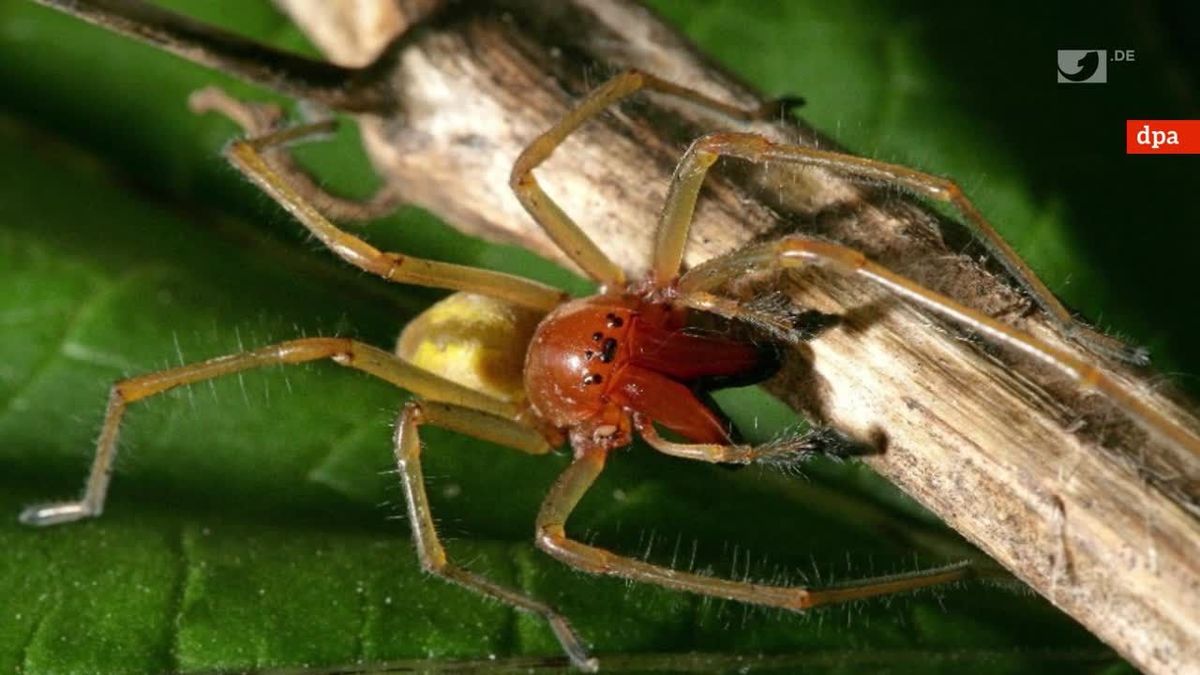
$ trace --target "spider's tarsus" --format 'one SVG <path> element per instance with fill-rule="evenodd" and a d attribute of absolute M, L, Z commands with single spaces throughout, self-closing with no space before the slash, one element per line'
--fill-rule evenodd
<path fill-rule="evenodd" d="M 761 330 L 778 340 L 790 344 L 797 344 L 811 340 L 824 331 L 837 325 L 841 320 L 841 316 L 808 309 L 797 308 L 786 294 L 775 292 L 760 297 L 744 304 L 745 313 L 741 318 L 748 323 Z"/>
<path fill-rule="evenodd" d="M 19 523 L 27 526 L 43 527 L 72 522 L 98 515 L 79 502 L 62 502 L 60 503 L 47 503 L 32 505 L 22 510 L 18 516 Z"/>
<path fill-rule="evenodd" d="M 1125 349 L 1119 350 L 1115 355 L 1118 359 L 1129 363 L 1136 366 L 1148 366 L 1151 362 L 1151 353 L 1148 347 L 1141 346 L 1127 345 Z"/>
<path fill-rule="evenodd" d="M 1120 337 L 1112 336 L 1078 323 L 1067 328 L 1065 332 L 1067 337 L 1104 356 L 1136 366 L 1148 366 L 1151 362 L 1150 350 L 1143 346 L 1129 344 Z"/>
<path fill-rule="evenodd" d="M 753 463 L 786 469 L 794 467 L 818 456 L 823 456 L 838 460 L 875 453 L 874 449 L 858 441 L 831 427 L 823 426 L 816 426 L 801 432 L 786 432 L 775 439 L 762 446 L 760 457 Z"/>

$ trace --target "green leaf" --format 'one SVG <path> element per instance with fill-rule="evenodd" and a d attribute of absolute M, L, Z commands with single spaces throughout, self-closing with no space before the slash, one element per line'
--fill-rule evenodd
<path fill-rule="evenodd" d="M 406 395 L 329 364 L 273 369 L 188 388 L 134 406 L 127 417 L 109 510 L 100 520 L 44 530 L 21 529 L 14 516 L 25 503 L 75 494 L 83 479 L 109 384 L 118 378 L 306 334 L 344 334 L 384 346 L 436 294 L 387 286 L 345 269 L 302 239 L 295 224 L 242 182 L 217 155 L 234 128 L 219 119 L 189 115 L 184 103 L 190 90 L 217 82 L 243 97 L 266 98 L 262 93 L 26 3 L 0 3 L 0 63 L 20 65 L 1 71 L 0 161 L 9 168 L 0 189 L 0 514 L 0 598 L 0 670 L 32 673 L 192 671 L 391 662 L 422 664 L 560 655 L 544 624 L 420 573 L 408 536 L 398 484 L 389 470 L 391 420 Z M 1189 252 L 1196 250 L 1196 205 L 1178 197 L 1188 175 L 1182 162 L 1122 156 L 1120 120 L 1148 109 L 1160 118 L 1187 117 L 1173 104 L 1167 46 L 1148 50 L 1105 88 L 1056 88 L 1049 67 L 1058 36 L 1050 27 L 1074 18 L 1084 36 L 1122 27 L 1123 17 L 989 16 L 986 37 L 974 30 L 982 19 L 952 5 L 921 13 L 869 3 L 740 3 L 654 3 L 714 55 L 771 93 L 802 93 L 813 103 L 805 115 L 858 151 L 959 177 L 1003 231 L 1071 303 L 1152 345 L 1165 363 L 1194 368 L 1197 356 L 1183 340 L 1199 319 L 1178 309 Z M 560 606 L 611 670 L 646 670 L 664 662 L 705 670 L 957 672 L 1103 671 L 1121 667 L 1117 657 L 1045 602 L 1012 586 L 977 583 L 793 616 L 589 577 L 558 565 L 529 544 L 537 504 L 566 459 L 528 457 L 431 429 L 425 465 L 435 512 L 452 556 L 479 572 Z M 637 449 L 617 456 L 571 526 L 617 551 L 721 574 L 814 582 L 911 569 L 964 555 L 960 541 L 860 465 L 814 464 L 809 480 L 694 465 Z M 413 209 L 370 227 L 371 240 L 414 254 L 523 272 L 580 289 L 573 277 L 524 253 L 467 239 Z M 278 44 L 304 49 L 298 34 L 264 4 L 171 2 L 172 6 Z M 366 193 L 375 182 L 349 128 L 332 143 L 306 150 L 305 158 L 336 188 Z M 746 428 L 768 435 L 796 421 L 780 405 L 751 389 L 722 399 Z M 700 663 L 677 660 L 702 651 Z"/>

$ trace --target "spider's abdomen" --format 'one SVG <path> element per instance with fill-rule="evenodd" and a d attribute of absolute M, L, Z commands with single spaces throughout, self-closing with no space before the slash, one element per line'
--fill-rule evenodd
<path fill-rule="evenodd" d="M 729 443 L 731 429 L 722 416 L 702 402 L 693 391 L 720 383 L 756 381 L 772 373 L 777 364 L 775 353 L 753 344 L 719 336 L 699 335 L 685 329 L 683 312 L 661 304 L 646 303 L 630 298 L 598 296 L 565 304 L 545 318 L 535 332 L 526 356 L 525 385 L 530 402 L 539 415 L 555 426 L 623 440 L 632 413 L 662 425 L 697 443 Z"/>
<path fill-rule="evenodd" d="M 495 298 L 461 292 L 452 294 L 430 307 L 405 327 L 397 342 L 396 353 L 408 362 L 464 386 L 490 395 L 507 402 L 524 400 L 523 368 L 525 352 L 535 328 L 543 317 L 541 313 L 515 306 Z"/>

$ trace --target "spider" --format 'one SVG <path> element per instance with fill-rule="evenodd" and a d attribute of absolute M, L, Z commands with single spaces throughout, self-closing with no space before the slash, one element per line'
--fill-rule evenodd
<path fill-rule="evenodd" d="M 791 610 L 904 591 L 966 578 L 972 571 L 962 564 L 822 588 L 766 585 L 674 570 L 582 543 L 566 533 L 567 520 L 613 453 L 631 444 L 635 434 L 664 455 L 737 466 L 811 449 L 810 437 L 752 447 L 738 442 L 735 430 L 703 394 L 718 383 L 762 381 L 774 371 L 777 352 L 757 340 L 691 331 L 689 314 L 706 313 L 763 329 L 775 337 L 788 334 L 793 316 L 717 294 L 726 283 L 748 274 L 815 265 L 862 278 L 1058 368 L 1081 387 L 1101 392 L 1151 431 L 1189 447 L 1200 447 L 1200 441 L 1134 398 L 1105 372 L 1014 328 L 927 289 L 838 244 L 797 235 L 759 243 L 683 271 L 683 255 L 699 193 L 709 168 L 721 157 L 812 165 L 899 185 L 954 204 L 1035 297 L 1070 326 L 1069 315 L 950 182 L 906 168 L 832 152 L 777 143 L 752 133 L 728 131 L 703 135 L 686 150 L 675 171 L 657 229 L 649 274 L 630 280 L 540 187 L 533 172 L 571 132 L 610 106 L 643 89 L 675 97 L 743 122 L 774 115 L 780 103 L 753 110 L 737 108 L 640 71 L 626 71 L 594 90 L 557 123 L 530 143 L 513 165 L 510 183 L 521 203 L 562 251 L 600 286 L 594 295 L 575 299 L 556 289 L 521 277 L 384 252 L 337 227 L 287 177 L 292 170 L 268 160 L 268 152 L 332 129 L 332 121 L 275 129 L 270 114 L 210 90 L 193 98 L 195 109 L 219 111 L 245 127 L 247 136 L 230 144 L 225 154 L 234 166 L 280 204 L 329 249 L 351 265 L 389 280 L 457 291 L 404 328 L 396 354 L 343 337 L 304 338 L 119 381 L 112 388 L 92 467 L 81 500 L 28 507 L 19 517 L 25 524 L 45 526 L 101 515 L 107 495 L 122 417 L 129 404 L 180 386 L 264 366 L 327 359 L 385 380 L 416 395 L 398 414 L 393 446 L 418 556 L 426 571 L 545 619 L 574 666 L 590 672 L 598 667 L 567 618 L 549 605 L 462 568 L 447 557 L 434 524 L 421 469 L 420 427 L 430 424 L 540 456 L 568 442 L 574 458 L 550 488 L 535 519 L 536 546 L 574 568 L 705 595 Z M 439 312 L 466 312 L 492 350 L 512 357 L 492 360 L 487 373 L 428 356 L 429 347 L 439 335 Z M 682 441 L 666 437 L 657 428 L 666 428 Z"/>

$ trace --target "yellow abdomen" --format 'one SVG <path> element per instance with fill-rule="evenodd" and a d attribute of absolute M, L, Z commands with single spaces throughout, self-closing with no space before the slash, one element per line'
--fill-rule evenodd
<path fill-rule="evenodd" d="M 519 401 L 525 398 L 522 373 L 526 351 L 534 331 L 544 315 L 529 309 L 518 307 L 490 297 L 460 292 L 453 294 L 432 306 L 405 327 L 397 341 L 396 354 L 411 363 L 455 382 L 507 401 Z"/>

